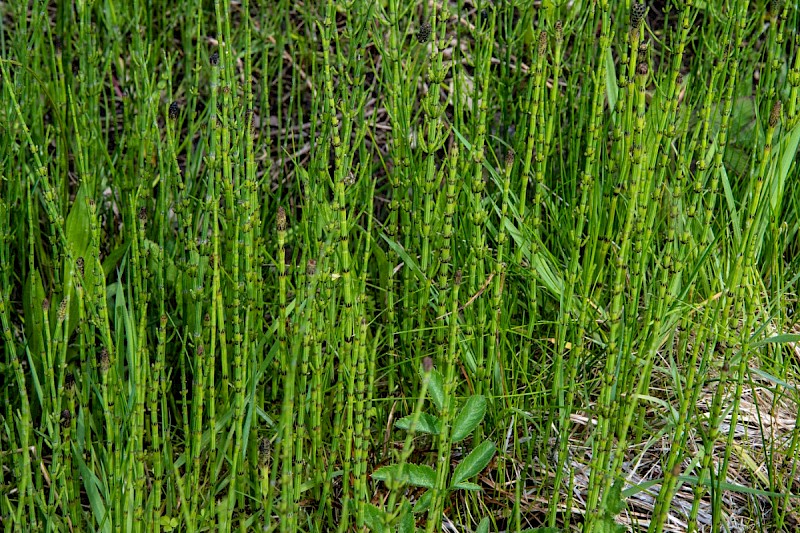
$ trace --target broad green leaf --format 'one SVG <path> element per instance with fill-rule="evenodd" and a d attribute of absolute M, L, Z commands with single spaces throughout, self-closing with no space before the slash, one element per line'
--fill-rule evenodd
<path fill-rule="evenodd" d="M 489 533 L 489 528 L 490 522 L 488 517 L 484 517 L 479 524 L 477 528 L 475 533 Z"/>
<path fill-rule="evenodd" d="M 73 254 L 81 254 L 88 248 L 91 232 L 90 217 L 85 190 L 85 186 L 82 185 L 79 189 L 66 220 L 66 238 Z"/>
<path fill-rule="evenodd" d="M 415 533 L 415 523 L 411 506 L 407 499 L 403 499 L 399 516 L 400 516 L 398 527 L 398 533 Z"/>
<path fill-rule="evenodd" d="M 599 523 L 599 531 L 602 533 L 626 533 L 626 527 L 620 524 L 617 524 L 611 516 L 603 516 Z"/>
<path fill-rule="evenodd" d="M 483 395 L 476 395 L 468 398 L 455 420 L 453 424 L 451 438 L 452 442 L 460 442 L 473 432 L 483 419 L 486 411 L 487 402 Z"/>
<path fill-rule="evenodd" d="M 41 277 L 38 271 L 34 269 L 30 273 L 23 288 L 23 307 L 25 319 L 25 335 L 28 340 L 30 346 L 30 350 L 36 361 L 41 365 L 40 356 L 44 349 L 44 338 L 43 333 L 44 317 L 42 305 L 45 295 Z"/>
<path fill-rule="evenodd" d="M 491 441 L 487 440 L 480 444 L 461 461 L 454 471 L 451 481 L 451 486 L 455 486 L 464 481 L 478 474 L 488 465 L 495 453 L 495 444 Z"/>
<path fill-rule="evenodd" d="M 81 184 L 66 220 L 66 233 L 67 245 L 74 261 L 83 260 L 84 266 L 83 279 L 84 299 L 89 300 L 93 299 L 96 277 L 95 258 L 98 254 L 97 246 L 89 247 L 91 230 L 90 217 L 86 194 L 86 186 Z M 77 293 L 75 291 L 75 281 L 79 278 L 77 266 L 65 263 L 63 277 L 65 281 L 65 296 L 68 296 L 70 301 L 67 334 L 71 334 L 77 325 L 79 318 Z M 71 275 L 75 271 L 76 279 Z"/>
<path fill-rule="evenodd" d="M 622 479 L 617 479 L 612 485 L 603 503 L 604 509 L 608 516 L 616 516 L 625 508 L 625 503 L 621 496 L 623 484 Z"/>
<path fill-rule="evenodd" d="M 440 422 L 438 418 L 427 413 L 422 413 L 421 412 L 413 431 L 423 433 L 434 435 L 438 435 L 440 432 Z M 395 426 L 396 428 L 408 431 L 410 430 L 414 420 L 414 415 L 409 415 L 396 421 Z"/>
<path fill-rule="evenodd" d="M 428 391 L 431 399 L 440 413 L 443 409 L 444 401 L 443 378 L 439 371 L 435 369 L 431 371 L 428 386 Z"/>
<path fill-rule="evenodd" d="M 102 261 L 102 268 L 104 276 L 107 277 L 111 275 L 121 259 L 124 257 L 130 247 L 130 242 L 127 242 L 113 249 Z M 172 281 L 174 284 L 174 279 Z"/>
<path fill-rule="evenodd" d="M 177 528 L 179 524 L 178 518 L 167 516 L 162 516 L 159 520 L 160 525 L 163 531 L 171 531 Z"/>
<path fill-rule="evenodd" d="M 413 513 L 418 514 L 423 512 L 427 510 L 431 504 L 433 492 L 428 490 L 418 499 L 413 508 Z"/>
<path fill-rule="evenodd" d="M 436 480 L 436 475 L 434 470 L 430 467 L 426 465 L 421 465 L 405 464 L 401 470 L 401 465 L 390 465 L 378 469 L 371 475 L 372 479 L 385 482 L 392 481 L 425 488 L 433 488 Z"/>
<path fill-rule="evenodd" d="M 381 509 L 370 503 L 366 503 L 364 516 L 367 527 L 372 531 L 376 533 L 389 533 L 389 529 L 386 525 L 386 521 L 387 513 Z"/>
<path fill-rule="evenodd" d="M 406 465 L 406 473 L 408 476 L 408 483 L 415 486 L 427 488 L 434 488 L 436 481 L 436 473 L 430 466 L 424 465 Z"/>

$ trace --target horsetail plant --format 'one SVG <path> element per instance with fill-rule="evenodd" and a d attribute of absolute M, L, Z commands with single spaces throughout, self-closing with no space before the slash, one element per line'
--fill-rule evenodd
<path fill-rule="evenodd" d="M 0 521 L 12 531 L 401 531 L 524 529 L 603 531 L 787 530 L 798 485 L 797 369 L 793 362 L 798 251 L 798 39 L 800 15 L 790 2 L 544 2 L 289 2 L 109 2 L 92 4 L 0 2 L 0 398 Z"/>

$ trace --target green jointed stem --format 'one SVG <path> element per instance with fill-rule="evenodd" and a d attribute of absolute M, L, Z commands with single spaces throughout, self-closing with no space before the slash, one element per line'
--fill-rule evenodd
<path fill-rule="evenodd" d="M 438 438 L 438 445 L 436 467 L 436 483 L 433 489 L 432 503 L 428 514 L 427 529 L 428 533 L 439 530 L 448 486 L 452 445 L 450 434 L 451 424 L 455 414 L 456 370 L 457 356 L 459 291 L 462 279 L 461 270 L 455 273 L 452 286 L 449 292 L 448 335 L 448 347 L 446 357 L 442 364 L 444 374 L 443 379 L 445 400 L 440 415 L 440 432 Z"/>
<path fill-rule="evenodd" d="M 600 531 L 621 519 L 615 490 L 651 457 L 636 451 L 660 438 L 670 450 L 662 459 L 648 530 L 662 531 L 688 493 L 687 529 L 724 528 L 726 519 L 759 521 L 766 530 L 787 528 L 792 481 L 799 434 L 774 423 L 791 397 L 792 364 L 785 345 L 797 268 L 796 150 L 798 95 L 797 13 L 788 2 L 734 2 L 721 19 L 710 5 L 589 2 L 576 11 L 551 2 L 534 11 L 507 3 L 325 1 L 321 7 L 298 3 L 107 2 L 100 11 L 84 3 L 47 10 L 45 0 L 1 4 L 0 121 L 0 400 L 0 512 L 12 530 L 196 531 L 440 529 L 445 518 L 472 531 L 482 516 L 507 513 L 513 529 L 531 521 L 531 501 L 548 501 L 547 527 Z M 772 515 L 730 509 L 725 476 L 733 472 L 746 405 L 749 366 L 775 378 L 769 408 L 758 405 Z M 459 489 L 451 486 L 454 466 L 488 440 L 501 443 L 501 453 Z M 483 392 L 486 412 L 471 439 L 451 442 L 467 406 L 458 397 Z M 294 218 L 282 232 L 273 227 L 279 205 Z M 386 484 L 372 474 L 400 461 Z M 466 277 L 459 291 L 452 283 L 457 264 Z M 417 371 L 428 356 L 439 371 Z"/>

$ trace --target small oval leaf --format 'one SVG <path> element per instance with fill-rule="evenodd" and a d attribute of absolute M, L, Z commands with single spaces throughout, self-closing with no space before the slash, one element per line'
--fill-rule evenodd
<path fill-rule="evenodd" d="M 364 515 L 366 526 L 374 533 L 389 533 L 390 529 L 386 525 L 388 516 L 386 512 L 370 503 L 366 503 Z"/>
<path fill-rule="evenodd" d="M 443 378 L 439 371 L 435 369 L 431 371 L 428 386 L 428 392 L 431 399 L 439 412 L 443 410 L 444 401 Z"/>
<path fill-rule="evenodd" d="M 480 473 L 489 463 L 494 455 L 496 450 L 493 442 L 487 440 L 479 445 L 459 463 L 453 473 L 451 482 L 451 486 L 455 486 Z"/>
<path fill-rule="evenodd" d="M 436 473 L 430 466 L 424 465 L 406 465 L 406 471 L 408 475 L 408 483 L 415 486 L 427 488 L 434 488 L 436 481 Z"/>
<path fill-rule="evenodd" d="M 401 465 L 391 465 L 380 468 L 371 474 L 372 479 L 385 482 L 392 481 L 425 488 L 434 488 L 436 477 L 435 471 L 430 466 L 424 465 L 405 464 L 401 470 Z"/>
<path fill-rule="evenodd" d="M 459 442 L 463 440 L 473 432 L 483 419 L 486 411 L 487 402 L 483 395 L 477 395 L 469 397 L 453 423 L 451 438 L 452 442 Z"/>
<path fill-rule="evenodd" d="M 413 508 L 413 513 L 416 514 L 422 513 L 428 509 L 432 501 L 433 491 L 427 491 L 418 499 Z"/>
<path fill-rule="evenodd" d="M 453 486 L 453 490 L 481 491 L 481 486 L 475 483 L 465 481 L 457 484 L 458 485 Z"/>
<path fill-rule="evenodd" d="M 400 515 L 398 526 L 398 533 L 415 533 L 415 523 L 410 503 L 406 500 L 404 498 L 401 504 Z"/>
<path fill-rule="evenodd" d="M 434 435 L 438 435 L 440 431 L 440 426 L 439 419 L 432 415 L 425 413 L 421 413 L 413 430 L 416 432 Z M 396 428 L 410 431 L 413 423 L 414 417 L 412 414 L 396 421 L 395 426 Z"/>

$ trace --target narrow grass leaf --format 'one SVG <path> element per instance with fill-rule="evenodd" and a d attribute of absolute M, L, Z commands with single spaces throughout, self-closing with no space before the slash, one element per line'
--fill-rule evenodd
<path fill-rule="evenodd" d="M 402 260 L 407 267 L 411 269 L 412 273 L 417 277 L 419 281 L 424 282 L 426 281 L 426 277 L 417 263 L 404 249 L 400 244 L 390 239 L 386 234 L 382 233 L 381 236 L 387 243 L 397 254 Z"/>
<path fill-rule="evenodd" d="M 728 209 L 731 219 L 731 225 L 733 229 L 736 243 L 741 243 L 741 223 L 739 215 L 727 172 L 724 165 L 720 167 L 720 180 L 722 184 Z"/>
<path fill-rule="evenodd" d="M 97 477 L 87 466 L 81 454 L 74 452 L 73 457 L 78 463 L 87 497 L 94 517 L 97 523 L 100 524 L 100 530 L 104 533 L 110 533 L 112 529 L 110 519 L 102 496 L 99 490 L 100 482 Z"/>
<path fill-rule="evenodd" d="M 618 97 L 618 91 L 619 91 L 613 56 L 610 47 L 605 50 L 606 72 L 606 94 L 609 103 L 609 107 L 612 111 L 612 119 L 616 124 L 616 116 L 614 111 Z"/>
<path fill-rule="evenodd" d="M 36 364 L 33 354 L 29 348 L 26 352 L 28 359 L 28 363 L 30 366 L 30 373 L 34 389 L 38 402 L 42 405 L 44 394 L 39 376 L 39 372 L 40 366 Z"/>
<path fill-rule="evenodd" d="M 776 211 L 782 199 L 785 183 L 791 166 L 795 159 L 800 141 L 800 122 L 793 129 L 778 153 L 780 154 L 780 159 L 777 171 L 777 179 L 773 181 L 772 194 L 771 199 L 772 209 Z"/>
<path fill-rule="evenodd" d="M 751 368 L 750 372 L 760 377 L 790 390 L 794 391 L 798 390 L 796 385 L 793 385 L 779 378 L 760 369 L 755 369 Z"/>
<path fill-rule="evenodd" d="M 767 338 L 755 343 L 754 347 L 762 346 L 768 344 L 779 344 L 791 342 L 796 342 L 800 341 L 800 334 L 781 334 L 771 337 Z"/>
<path fill-rule="evenodd" d="M 779 497 L 783 497 L 787 496 L 787 493 L 762 490 L 737 484 L 726 482 L 719 482 L 715 479 L 712 485 L 706 478 L 701 483 L 696 476 L 679 476 L 679 480 L 693 484 L 700 483 L 705 486 L 711 486 L 718 485 L 721 490 L 737 492 L 755 496 L 772 498 Z"/>

